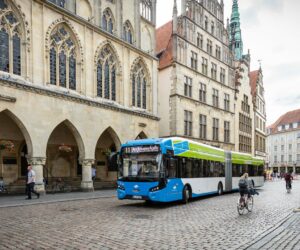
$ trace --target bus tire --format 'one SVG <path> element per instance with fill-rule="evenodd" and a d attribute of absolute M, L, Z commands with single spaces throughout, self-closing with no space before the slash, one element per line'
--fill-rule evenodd
<path fill-rule="evenodd" d="M 182 198 L 182 202 L 185 204 L 187 204 L 190 198 L 190 191 L 188 186 L 184 186 L 183 191 Z"/>
<path fill-rule="evenodd" d="M 218 195 L 223 195 L 223 184 L 220 182 L 218 185 Z"/>

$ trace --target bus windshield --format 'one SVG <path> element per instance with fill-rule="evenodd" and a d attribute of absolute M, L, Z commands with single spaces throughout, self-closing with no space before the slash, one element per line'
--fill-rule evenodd
<path fill-rule="evenodd" d="M 162 158 L 160 153 L 152 154 L 146 153 L 142 153 L 140 154 L 123 154 L 122 157 L 122 164 L 120 170 L 120 176 L 123 180 L 134 181 L 154 181 L 159 179 L 159 175 L 161 163 L 161 158 Z"/>

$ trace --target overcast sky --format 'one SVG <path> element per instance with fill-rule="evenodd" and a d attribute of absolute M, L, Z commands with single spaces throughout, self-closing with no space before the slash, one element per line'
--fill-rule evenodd
<path fill-rule="evenodd" d="M 267 125 L 274 123 L 282 114 L 295 109 L 300 109 L 300 30 L 299 26 L 300 20 L 300 0 L 239 0 L 239 5 L 241 21 L 242 35 L 244 46 L 244 54 L 250 48 L 251 60 L 251 71 L 259 68 L 258 60 L 261 60 L 264 77 L 265 97 L 266 101 L 267 119 Z M 172 19 L 173 0 L 157 0 L 157 28 Z M 232 0 L 224 0 L 225 8 L 225 25 L 227 17 L 230 17 L 232 4 Z M 178 6 L 180 9 L 181 1 L 177 0 Z"/>

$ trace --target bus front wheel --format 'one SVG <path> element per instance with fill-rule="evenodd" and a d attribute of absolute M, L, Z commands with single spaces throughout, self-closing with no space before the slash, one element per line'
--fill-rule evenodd
<path fill-rule="evenodd" d="M 219 183 L 218 188 L 218 195 L 223 195 L 223 187 L 222 183 Z"/>
<path fill-rule="evenodd" d="M 184 204 L 187 204 L 190 198 L 190 191 L 188 187 L 189 186 L 185 186 L 183 190 L 183 199 L 182 200 Z"/>

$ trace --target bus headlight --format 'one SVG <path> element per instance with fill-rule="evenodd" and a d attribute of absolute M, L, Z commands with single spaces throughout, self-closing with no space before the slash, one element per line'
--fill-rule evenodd
<path fill-rule="evenodd" d="M 160 190 L 160 188 L 161 187 L 157 186 L 152 188 L 151 187 L 150 192 L 154 192 Z"/>
<path fill-rule="evenodd" d="M 117 188 L 121 190 L 125 190 L 125 187 L 123 185 L 119 184 L 118 184 Z"/>

